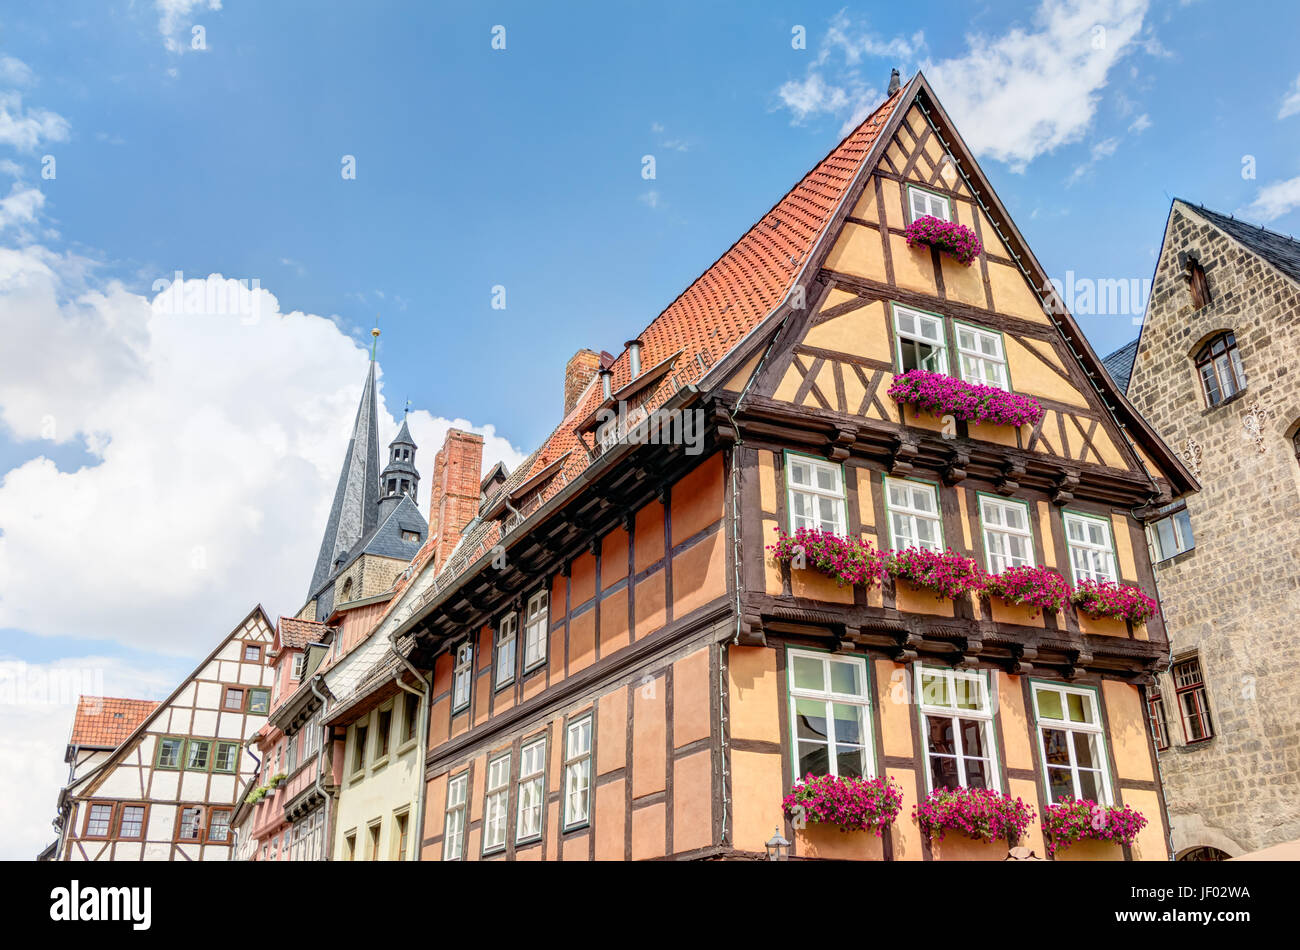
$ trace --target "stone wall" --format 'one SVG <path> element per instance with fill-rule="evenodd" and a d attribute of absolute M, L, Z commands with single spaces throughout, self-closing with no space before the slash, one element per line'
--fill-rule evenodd
<path fill-rule="evenodd" d="M 1199 477 L 1203 491 L 1186 499 L 1195 538 L 1194 550 L 1157 565 L 1156 574 L 1174 659 L 1199 652 L 1215 733 L 1214 739 L 1187 746 L 1173 684 L 1167 672 L 1161 679 L 1172 747 L 1159 755 L 1176 854 L 1204 845 L 1236 854 L 1300 837 L 1300 640 L 1297 620 L 1300 616 L 1300 467 L 1290 438 L 1300 414 L 1300 286 L 1199 216 L 1193 206 L 1174 204 L 1128 392 L 1131 401 L 1180 455 L 1191 439 L 1200 446 Z M 1208 410 L 1193 360 L 1203 340 L 1222 330 L 1233 330 L 1247 380 L 1244 392 Z M 1206 272 L 1210 304 L 1195 310 L 1179 252 L 1195 254 Z M 1250 415 L 1262 419 L 1260 444 L 1246 424 Z"/>

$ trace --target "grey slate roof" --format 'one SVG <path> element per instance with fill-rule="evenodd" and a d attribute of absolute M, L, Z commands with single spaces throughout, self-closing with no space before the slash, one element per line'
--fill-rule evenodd
<path fill-rule="evenodd" d="M 336 561 L 376 527 L 379 495 L 379 457 L 377 411 L 375 392 L 375 364 L 372 358 L 358 408 L 352 436 L 349 442 L 308 593 L 309 600 L 333 573 Z"/>
<path fill-rule="evenodd" d="M 408 427 L 407 420 L 404 416 L 400 429 L 389 445 L 400 443 L 407 445 L 413 448 L 419 448 L 414 442 Z"/>
<path fill-rule="evenodd" d="M 1102 359 L 1103 364 L 1121 392 L 1126 393 L 1134 364 L 1139 340 L 1134 339 Z"/>
<path fill-rule="evenodd" d="M 1210 210 L 1190 202 L 1184 202 L 1209 221 L 1233 238 L 1295 280 L 1300 281 L 1300 242 L 1293 238 Z"/>

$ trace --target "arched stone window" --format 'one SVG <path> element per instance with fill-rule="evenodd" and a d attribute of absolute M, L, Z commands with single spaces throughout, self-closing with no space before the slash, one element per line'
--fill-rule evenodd
<path fill-rule="evenodd" d="M 353 579 L 350 577 L 344 581 L 340 598 L 340 602 L 347 602 L 350 598 L 353 585 Z"/>
<path fill-rule="evenodd" d="M 1207 406 L 1214 407 L 1246 388 L 1246 378 L 1233 332 L 1229 331 L 1214 336 L 1204 344 L 1195 356 L 1195 363 L 1205 397 Z"/>

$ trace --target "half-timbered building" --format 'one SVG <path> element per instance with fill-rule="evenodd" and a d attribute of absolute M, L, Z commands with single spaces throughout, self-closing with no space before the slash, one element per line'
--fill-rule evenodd
<path fill-rule="evenodd" d="M 1195 481 L 1112 385 L 1070 314 L 1048 295 L 1045 275 L 921 74 L 890 96 L 616 356 L 582 349 L 566 368 L 564 417 L 552 434 L 516 471 L 487 483 L 454 545 L 422 566 L 423 587 L 395 616 L 408 660 L 432 673 L 420 846 L 424 859 L 555 860 L 760 857 L 774 833 L 792 842 L 793 856 L 920 860 L 1007 854 L 1007 848 L 951 840 L 933 848 L 908 813 L 935 786 L 985 787 L 1023 798 L 1038 811 L 1071 797 L 1139 810 L 1148 824 L 1128 846 L 1081 842 L 1059 856 L 1166 859 L 1166 828 L 1142 693 L 1169 655 L 1159 614 L 1142 623 L 1094 619 L 1071 608 L 1049 615 L 978 593 L 942 598 L 887 577 L 878 585 L 841 586 L 814 570 L 775 559 L 767 546 L 804 526 L 889 549 L 953 550 L 995 574 L 1012 565 L 1041 565 L 1070 582 L 1124 583 L 1153 594 L 1151 566 L 1133 510 L 1195 488 Z M 881 837 L 792 821 L 781 800 L 808 773 L 891 779 L 903 794 L 903 812 Z M 888 395 L 894 378 L 918 368 L 1036 399 L 1042 415 L 1030 426 L 975 424 L 921 414 Z M 924 214 L 968 227 L 984 247 L 969 267 L 907 239 L 906 228 Z M 1044 855 L 1043 834 L 1034 823 L 1020 843 Z"/>
<path fill-rule="evenodd" d="M 140 705 L 130 709 L 113 708 L 120 701 L 104 700 L 106 711 L 138 719 L 109 752 L 81 769 L 61 795 L 60 859 L 72 861 L 127 860 L 229 860 L 232 856 L 231 816 L 242 787 L 255 771 L 256 761 L 244 747 L 265 721 L 270 704 L 272 682 L 269 654 L 274 632 L 260 605 L 234 628 L 172 694 L 139 717 Z M 83 723 L 84 697 L 77 721 Z"/>

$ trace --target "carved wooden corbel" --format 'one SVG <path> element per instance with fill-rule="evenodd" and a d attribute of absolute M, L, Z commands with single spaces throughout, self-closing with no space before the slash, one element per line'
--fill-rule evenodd
<path fill-rule="evenodd" d="M 954 448 L 950 453 L 946 464 L 942 472 L 943 479 L 946 484 L 953 485 L 967 478 L 967 468 L 970 462 L 970 454 L 968 450 L 961 448 Z"/>
<path fill-rule="evenodd" d="M 894 438 L 894 444 L 890 454 L 889 467 L 890 474 L 899 475 L 910 473 L 914 468 L 912 460 L 918 455 L 918 442 L 913 438 L 899 432 Z"/>
<path fill-rule="evenodd" d="M 895 662 L 902 663 L 912 662 L 918 658 L 917 646 L 921 643 L 922 638 L 917 634 L 907 630 L 901 630 L 893 633 L 895 644 L 885 650 Z M 861 628 L 860 633 L 866 634 L 867 628 Z"/>
<path fill-rule="evenodd" d="M 995 489 L 1000 495 L 1011 496 L 1017 493 L 1020 487 L 1019 478 L 1023 477 L 1026 471 L 1024 463 L 1018 460 L 1008 460 L 1003 465 L 1000 473 L 995 482 Z"/>
<path fill-rule="evenodd" d="M 760 614 L 742 614 L 737 640 L 740 645 L 765 647 L 767 644 Z"/>
<path fill-rule="evenodd" d="M 1068 469 L 1063 471 L 1055 478 L 1053 485 L 1054 489 L 1051 499 L 1052 505 L 1063 506 L 1074 500 L 1074 490 L 1079 484 L 1079 474 L 1077 470 Z"/>
<path fill-rule="evenodd" d="M 1013 644 L 1009 647 L 1011 655 L 1005 666 L 1006 672 L 1011 675 L 1026 675 L 1033 672 L 1033 660 L 1037 658 L 1038 652 L 1035 647 L 1019 644 Z"/>
<path fill-rule="evenodd" d="M 857 439 L 858 432 L 856 428 L 852 426 L 837 428 L 834 434 L 831 438 L 827 453 L 828 458 L 841 463 L 850 456 L 852 447 Z"/>
<path fill-rule="evenodd" d="M 1067 661 L 1063 671 L 1063 676 L 1069 680 L 1075 679 L 1085 671 L 1086 666 L 1092 662 L 1093 654 L 1084 646 L 1067 652 Z"/>

